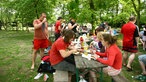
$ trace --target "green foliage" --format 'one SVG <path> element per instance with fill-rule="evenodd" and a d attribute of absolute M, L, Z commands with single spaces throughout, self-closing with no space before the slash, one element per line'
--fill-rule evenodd
<path fill-rule="evenodd" d="M 78 17 L 78 22 L 83 23 L 88 23 L 91 19 L 92 21 L 91 16 L 93 12 L 91 10 L 83 9 L 81 9 L 83 10 L 79 13 L 77 19 Z"/>
<path fill-rule="evenodd" d="M 146 24 L 146 13 L 145 15 L 146 12 L 144 12 L 143 14 L 142 12 L 141 18 L 140 22 L 141 20 L 141 24 Z"/>
<path fill-rule="evenodd" d="M 22 18 L 24 22 L 29 23 L 33 21 L 34 19 L 39 18 L 40 14 L 44 12 L 45 13 L 47 14 L 47 17 L 48 19 L 51 18 L 52 14 L 53 9 L 52 11 L 53 5 L 55 1 L 53 1 L 47 0 L 49 1 L 43 0 L 13 0 L 13 2 L 11 2 L 12 7 L 16 10 L 16 18 Z"/>
<path fill-rule="evenodd" d="M 67 9 L 69 12 L 68 17 L 77 19 L 77 16 L 79 12 L 79 10 L 78 5 L 79 7 L 78 3 L 74 2 L 76 1 L 72 1 L 67 4 Z"/>
<path fill-rule="evenodd" d="M 88 22 L 93 23 L 94 26 L 99 24 L 100 22 L 105 21 L 109 22 L 112 25 L 114 25 L 114 27 L 119 27 L 115 25 L 119 25 L 119 24 L 127 21 L 127 17 L 131 15 L 135 15 L 140 18 L 138 18 L 138 22 L 140 21 L 141 25 L 143 22 L 144 24 L 146 20 L 144 19 L 145 15 L 146 8 L 145 10 L 146 4 L 145 0 L 0 0 L 0 20 L 2 20 L 7 26 L 4 27 L 7 28 L 8 26 L 7 22 L 19 21 L 23 23 L 24 24 L 32 23 L 32 21 L 40 16 L 40 13 L 44 12 L 47 14 L 47 18 L 49 21 L 49 23 L 53 23 L 55 22 L 57 17 L 60 16 L 61 16 L 68 21 L 70 18 L 74 18 L 77 19 L 77 22 L 82 23 L 86 23 Z M 139 1 L 141 2 L 139 3 L 138 1 Z M 54 10 L 57 9 L 57 11 Z"/>

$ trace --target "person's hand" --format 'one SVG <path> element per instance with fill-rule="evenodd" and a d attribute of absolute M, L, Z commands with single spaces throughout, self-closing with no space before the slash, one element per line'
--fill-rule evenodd
<path fill-rule="evenodd" d="M 91 48 L 93 48 L 93 41 L 92 41 L 89 46 Z"/>
<path fill-rule="evenodd" d="M 76 53 L 77 51 L 77 49 L 74 49 L 73 48 L 72 53 Z"/>
<path fill-rule="evenodd" d="M 96 52 L 96 50 L 92 49 L 90 49 L 90 53 L 93 54 L 97 53 Z"/>
<path fill-rule="evenodd" d="M 42 22 L 43 22 L 43 23 L 47 21 L 47 19 L 45 17 Z"/>
<path fill-rule="evenodd" d="M 100 57 L 99 55 L 95 54 L 94 54 L 90 57 L 95 60 Z"/>
<path fill-rule="evenodd" d="M 83 52 L 85 50 L 81 49 L 77 49 L 78 52 Z"/>
<path fill-rule="evenodd" d="M 78 25 L 76 22 L 73 26 L 74 27 Z"/>

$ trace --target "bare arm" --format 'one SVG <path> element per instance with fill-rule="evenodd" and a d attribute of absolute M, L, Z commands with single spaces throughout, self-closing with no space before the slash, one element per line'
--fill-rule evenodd
<path fill-rule="evenodd" d="M 70 22 L 68 25 L 68 29 L 72 29 L 78 24 L 74 24 L 73 27 Z"/>
<path fill-rule="evenodd" d="M 60 53 L 63 58 L 65 58 L 78 51 L 75 49 L 73 50 L 68 50 L 70 51 L 63 50 L 59 50 Z"/>
<path fill-rule="evenodd" d="M 139 37 L 135 37 L 137 43 L 137 47 L 138 47 L 139 39 Z"/>
<path fill-rule="evenodd" d="M 45 23 L 46 27 L 45 31 L 47 39 L 49 38 L 49 34 L 48 27 L 48 23 L 46 22 L 45 21 L 46 25 Z"/>
<path fill-rule="evenodd" d="M 43 23 L 47 22 L 46 21 L 46 18 L 44 18 L 42 22 L 38 24 L 36 22 L 35 24 L 36 19 L 33 24 L 35 30 L 36 29 L 37 29 L 41 27 Z"/>
<path fill-rule="evenodd" d="M 59 25 L 58 30 L 61 30 L 61 26 L 60 27 Z"/>
<path fill-rule="evenodd" d="M 140 37 L 140 41 L 143 45 L 145 43 L 143 41 Z"/>

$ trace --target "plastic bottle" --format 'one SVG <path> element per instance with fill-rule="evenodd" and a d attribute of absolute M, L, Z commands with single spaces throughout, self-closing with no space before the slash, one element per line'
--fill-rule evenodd
<path fill-rule="evenodd" d="M 84 45 L 84 41 L 83 37 L 80 37 L 80 41 L 81 47 L 82 49 Z"/>
<path fill-rule="evenodd" d="M 88 55 L 88 51 L 87 53 L 88 48 L 88 44 L 84 41 L 84 54 L 87 55 Z"/>
<path fill-rule="evenodd" d="M 132 76 L 133 79 L 136 79 L 141 81 L 145 81 L 146 80 L 146 76 L 140 75 L 136 75 L 138 76 Z"/>
<path fill-rule="evenodd" d="M 89 33 L 87 33 L 87 37 L 89 40 L 90 35 L 89 37 Z"/>
<path fill-rule="evenodd" d="M 87 82 L 81 75 L 80 77 L 80 81 L 78 82 Z"/>

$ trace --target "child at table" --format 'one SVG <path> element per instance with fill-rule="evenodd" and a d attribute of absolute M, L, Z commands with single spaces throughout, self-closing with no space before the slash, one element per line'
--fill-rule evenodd
<path fill-rule="evenodd" d="M 95 54 L 93 55 L 93 59 L 97 60 L 97 61 L 102 63 L 108 66 L 108 67 L 103 68 L 103 71 L 109 75 L 110 76 L 114 76 L 118 75 L 121 71 L 122 65 L 122 54 L 120 50 L 116 44 L 116 38 L 114 38 L 114 36 L 109 35 L 111 34 L 103 33 L 102 35 L 102 39 L 101 41 L 104 47 L 105 45 L 106 49 L 104 53 L 101 53 L 97 51 L 95 52 L 91 51 L 91 53 Z"/>
<path fill-rule="evenodd" d="M 104 46 L 102 45 L 101 40 L 102 33 L 105 33 L 103 32 L 99 31 L 101 32 L 95 32 L 96 36 L 93 37 L 95 37 L 93 41 L 90 43 L 90 47 L 91 49 L 95 49 L 99 51 L 100 52 L 104 52 L 105 50 Z"/>

